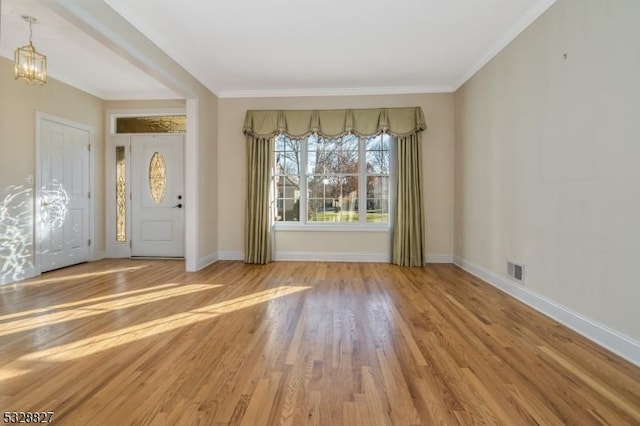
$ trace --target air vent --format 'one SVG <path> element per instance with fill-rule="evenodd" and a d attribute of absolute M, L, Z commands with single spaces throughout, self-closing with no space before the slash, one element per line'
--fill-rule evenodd
<path fill-rule="evenodd" d="M 508 276 L 514 280 L 520 283 L 524 283 L 524 265 L 518 264 L 508 261 L 507 266 L 508 272 Z"/>

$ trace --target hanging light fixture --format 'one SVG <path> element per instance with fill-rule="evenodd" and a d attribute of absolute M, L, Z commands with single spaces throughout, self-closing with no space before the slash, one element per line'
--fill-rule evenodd
<path fill-rule="evenodd" d="M 32 25 L 38 21 L 35 17 L 25 15 L 21 17 L 29 24 L 29 44 L 25 46 L 16 49 L 15 54 L 15 79 L 23 81 L 29 84 L 43 85 L 47 82 L 46 61 L 46 56 L 36 51 L 32 43 Z"/>

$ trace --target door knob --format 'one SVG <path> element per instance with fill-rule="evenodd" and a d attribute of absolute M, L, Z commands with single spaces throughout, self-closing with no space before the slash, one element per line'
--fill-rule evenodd
<path fill-rule="evenodd" d="M 182 203 L 180 203 L 174 206 L 172 207 L 175 208 L 181 208 L 183 207 Z"/>

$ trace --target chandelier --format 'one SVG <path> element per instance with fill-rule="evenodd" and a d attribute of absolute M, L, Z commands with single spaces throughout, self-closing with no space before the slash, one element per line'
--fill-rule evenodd
<path fill-rule="evenodd" d="M 32 25 L 38 21 L 35 17 L 25 15 L 21 17 L 29 24 L 29 44 L 25 46 L 17 48 L 15 52 L 15 79 L 23 81 L 29 84 L 43 85 L 47 82 L 46 61 L 46 56 L 36 51 L 32 43 Z"/>

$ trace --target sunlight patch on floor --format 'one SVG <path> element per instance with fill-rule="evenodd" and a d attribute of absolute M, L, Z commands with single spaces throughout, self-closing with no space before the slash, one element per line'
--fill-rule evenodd
<path fill-rule="evenodd" d="M 55 361 L 61 362 L 72 360 L 91 355 L 123 345 L 171 331 L 203 321 L 212 319 L 223 314 L 254 306 L 272 300 L 304 291 L 312 288 L 307 286 L 282 286 L 266 290 L 199 308 L 151 321 L 126 327 L 115 331 L 105 333 L 25 355 L 19 359 L 24 360 Z"/>
<path fill-rule="evenodd" d="M 112 311 L 124 309 L 186 295 L 208 290 L 219 287 L 221 285 L 192 284 L 155 292 L 108 301 L 100 303 L 87 305 L 74 309 L 57 310 L 54 312 L 12 321 L 4 324 L 0 324 L 0 336 L 21 332 L 34 329 L 41 327 L 46 327 L 63 322 L 81 319 L 99 315 Z M 50 312 L 56 309 L 49 309 Z"/>
<path fill-rule="evenodd" d="M 136 266 L 112 269 L 103 271 L 68 275 L 62 275 L 58 277 L 42 278 L 33 278 L 17 284 L 20 286 L 27 286 L 45 284 L 60 282 L 67 282 L 73 280 L 88 279 L 111 274 L 126 272 L 130 272 L 149 267 L 146 263 L 145 265 Z"/>
<path fill-rule="evenodd" d="M 6 380 L 21 376 L 26 374 L 32 371 L 32 370 L 27 369 L 9 368 L 0 368 L 0 382 L 4 380 Z"/>
<path fill-rule="evenodd" d="M 171 283 L 134 290 L 103 296 L 62 304 L 54 305 L 27 311 L 22 311 L 10 314 L 0 316 L 0 321 L 4 321 L 9 319 L 18 318 L 35 314 L 50 312 L 56 310 L 71 308 L 105 300 L 115 299 L 119 299 L 123 297 L 141 293 L 147 293 L 165 288 L 181 286 L 183 284 Z"/>

